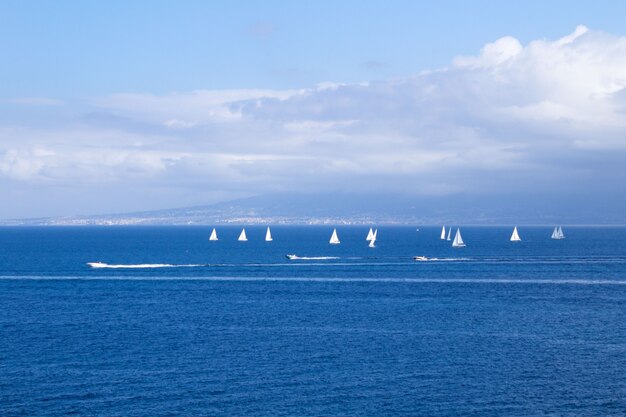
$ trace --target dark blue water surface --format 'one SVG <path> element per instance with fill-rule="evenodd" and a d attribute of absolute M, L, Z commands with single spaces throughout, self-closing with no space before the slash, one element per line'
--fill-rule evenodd
<path fill-rule="evenodd" d="M 508 242 L 512 228 L 462 228 L 467 248 L 457 249 L 438 239 L 440 228 L 380 227 L 376 249 L 367 248 L 365 227 L 339 227 L 340 246 L 328 245 L 332 227 L 284 227 L 273 227 L 274 242 L 263 242 L 264 227 L 247 227 L 249 242 L 236 242 L 241 227 L 218 227 L 219 242 L 208 242 L 209 229 L 198 227 L 0 228 L 0 415 L 103 415 L 126 416 L 187 415 L 626 415 L 626 228 L 565 228 L 566 240 L 550 240 L 550 227 L 520 227 L 521 243 Z M 286 260 L 285 254 L 333 259 Z M 437 259 L 425 262 L 413 261 L 415 255 Z M 90 268 L 89 262 L 101 262 L 105 268 Z"/>

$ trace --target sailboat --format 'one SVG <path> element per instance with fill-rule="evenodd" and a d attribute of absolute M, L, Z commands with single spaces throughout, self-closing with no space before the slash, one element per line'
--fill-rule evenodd
<path fill-rule="evenodd" d="M 510 241 L 514 242 L 518 242 L 522 240 L 521 239 L 518 233 L 517 227 L 515 226 L 511 236 Z"/>
<path fill-rule="evenodd" d="M 562 229 L 559 225 L 558 229 L 557 227 L 555 227 L 551 236 L 552 239 L 561 240 L 559 239 L 564 239 L 565 237 L 563 233 Z"/>
<path fill-rule="evenodd" d="M 242 228 L 242 231 L 238 239 L 240 241 L 246 241 L 248 240 L 246 236 L 245 228 Z"/>
<path fill-rule="evenodd" d="M 445 225 L 443 226 L 442 227 L 440 238 L 441 240 L 445 240 L 446 238 L 446 232 Z"/>
<path fill-rule="evenodd" d="M 377 238 L 377 228 L 372 234 L 372 239 L 370 241 L 369 245 L 368 245 L 370 248 L 374 248 L 375 246 L 375 242 Z"/>
<path fill-rule="evenodd" d="M 339 244 L 340 242 L 337 233 L 336 229 L 333 229 L 333 232 L 331 237 L 329 241 L 330 244 Z"/>
<path fill-rule="evenodd" d="M 373 232 L 372 228 L 370 228 L 366 238 L 366 241 L 370 241 L 372 240 L 374 235 Z"/>
<path fill-rule="evenodd" d="M 451 235 L 452 227 L 450 227 L 448 231 L 447 238 L 446 240 L 449 241 L 451 240 Z"/>
<path fill-rule="evenodd" d="M 271 233 L 270 228 L 268 227 L 266 232 L 265 241 L 269 242 L 273 240 Z"/>
<path fill-rule="evenodd" d="M 460 230 L 458 227 L 452 245 L 452 247 L 458 248 L 456 247 L 464 247 L 466 246 L 461 236 Z"/>
<path fill-rule="evenodd" d="M 213 228 L 212 232 L 209 238 L 210 241 L 217 241 L 218 239 L 217 233 L 215 228 Z"/>

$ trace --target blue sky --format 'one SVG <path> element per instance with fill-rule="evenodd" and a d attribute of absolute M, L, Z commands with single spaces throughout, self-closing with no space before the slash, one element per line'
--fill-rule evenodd
<path fill-rule="evenodd" d="M 626 35 L 623 23 L 626 6 L 619 2 L 469 2 L 355 1 L 333 2 L 240 1 L 226 2 L 158 2 L 0 1 L 0 201 L 0 218 L 142 210 L 201 204 L 266 193 L 309 190 L 313 192 L 400 192 L 426 196 L 487 195 L 496 202 L 502 193 L 515 193 L 531 198 L 562 193 L 570 201 L 583 201 L 592 195 L 611 204 L 624 204 L 626 129 L 623 113 L 626 108 Z"/>
<path fill-rule="evenodd" d="M 488 42 L 506 35 L 514 36 L 523 43 L 536 39 L 560 37 L 580 24 L 613 33 L 623 32 L 623 18 L 626 6 L 614 1 L 573 2 L 569 1 L 531 1 L 517 2 L 491 1 L 448 1 L 428 2 L 406 1 L 294 1 L 239 1 L 219 2 L 197 1 L 98 1 L 0 1 L 0 49 L 3 55 L 0 78 L 11 81 L 2 88 L 2 96 L 31 96 L 80 97 L 118 92 L 148 92 L 156 94 L 198 89 L 269 88 L 298 88 L 309 87 L 323 81 L 354 82 L 405 75 L 447 65 L 453 56 L 473 54 Z"/>

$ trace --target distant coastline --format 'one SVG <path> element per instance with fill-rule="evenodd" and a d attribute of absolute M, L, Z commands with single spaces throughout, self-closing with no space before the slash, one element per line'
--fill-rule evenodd
<path fill-rule="evenodd" d="M 507 204 L 497 204 L 485 199 L 465 199 L 461 197 L 430 198 L 396 194 L 362 195 L 337 193 L 333 194 L 309 194 L 286 193 L 258 196 L 199 206 L 105 214 L 89 214 L 24 218 L 0 219 L 1 226 L 113 226 L 202 225 L 376 225 L 477 225 L 486 226 L 509 225 L 622 225 L 626 223 L 623 211 L 616 207 L 612 210 L 598 209 L 593 206 L 572 210 L 567 206 L 548 204 L 544 199 L 522 202 L 502 198 Z"/>

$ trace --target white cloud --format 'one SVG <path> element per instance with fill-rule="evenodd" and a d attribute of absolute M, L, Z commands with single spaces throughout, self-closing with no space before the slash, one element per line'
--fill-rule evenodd
<path fill-rule="evenodd" d="M 524 48 L 518 40 L 510 36 L 506 36 L 484 46 L 481 51 L 480 55 L 475 57 L 457 57 L 454 62 L 457 67 L 480 68 L 495 68 L 505 64 L 509 61 L 519 56 Z"/>
<path fill-rule="evenodd" d="M 296 91 L 250 90 L 196 90 L 196 91 L 177 93 L 161 96 L 149 94 L 117 94 L 92 99 L 92 104 L 96 107 L 132 118 L 144 121 L 166 125 L 174 123 L 177 127 L 208 123 L 236 121 L 241 117 L 238 111 L 231 108 L 233 103 L 271 98 L 283 100 L 297 93 Z"/>
<path fill-rule="evenodd" d="M 556 40 L 537 40 L 524 45 L 509 35 L 486 45 L 476 56 L 455 58 L 450 67 L 426 72 L 408 78 L 349 84 L 323 83 L 309 89 L 280 91 L 266 90 L 192 91 L 159 96 L 148 94 L 118 94 L 91 99 L 88 110 L 111 116 L 46 127 L 0 127 L 0 175 L 15 181 L 40 181 L 94 183 L 98 182 L 162 184 L 191 188 L 190 193 L 203 187 L 223 196 L 233 191 L 243 195 L 278 190 L 408 190 L 419 193 L 480 192 L 508 190 L 513 180 L 528 189 L 583 186 L 584 181 L 568 184 L 567 178 L 612 179 L 619 188 L 624 180 L 623 157 L 626 152 L 626 39 L 579 26 L 573 33 Z"/>

